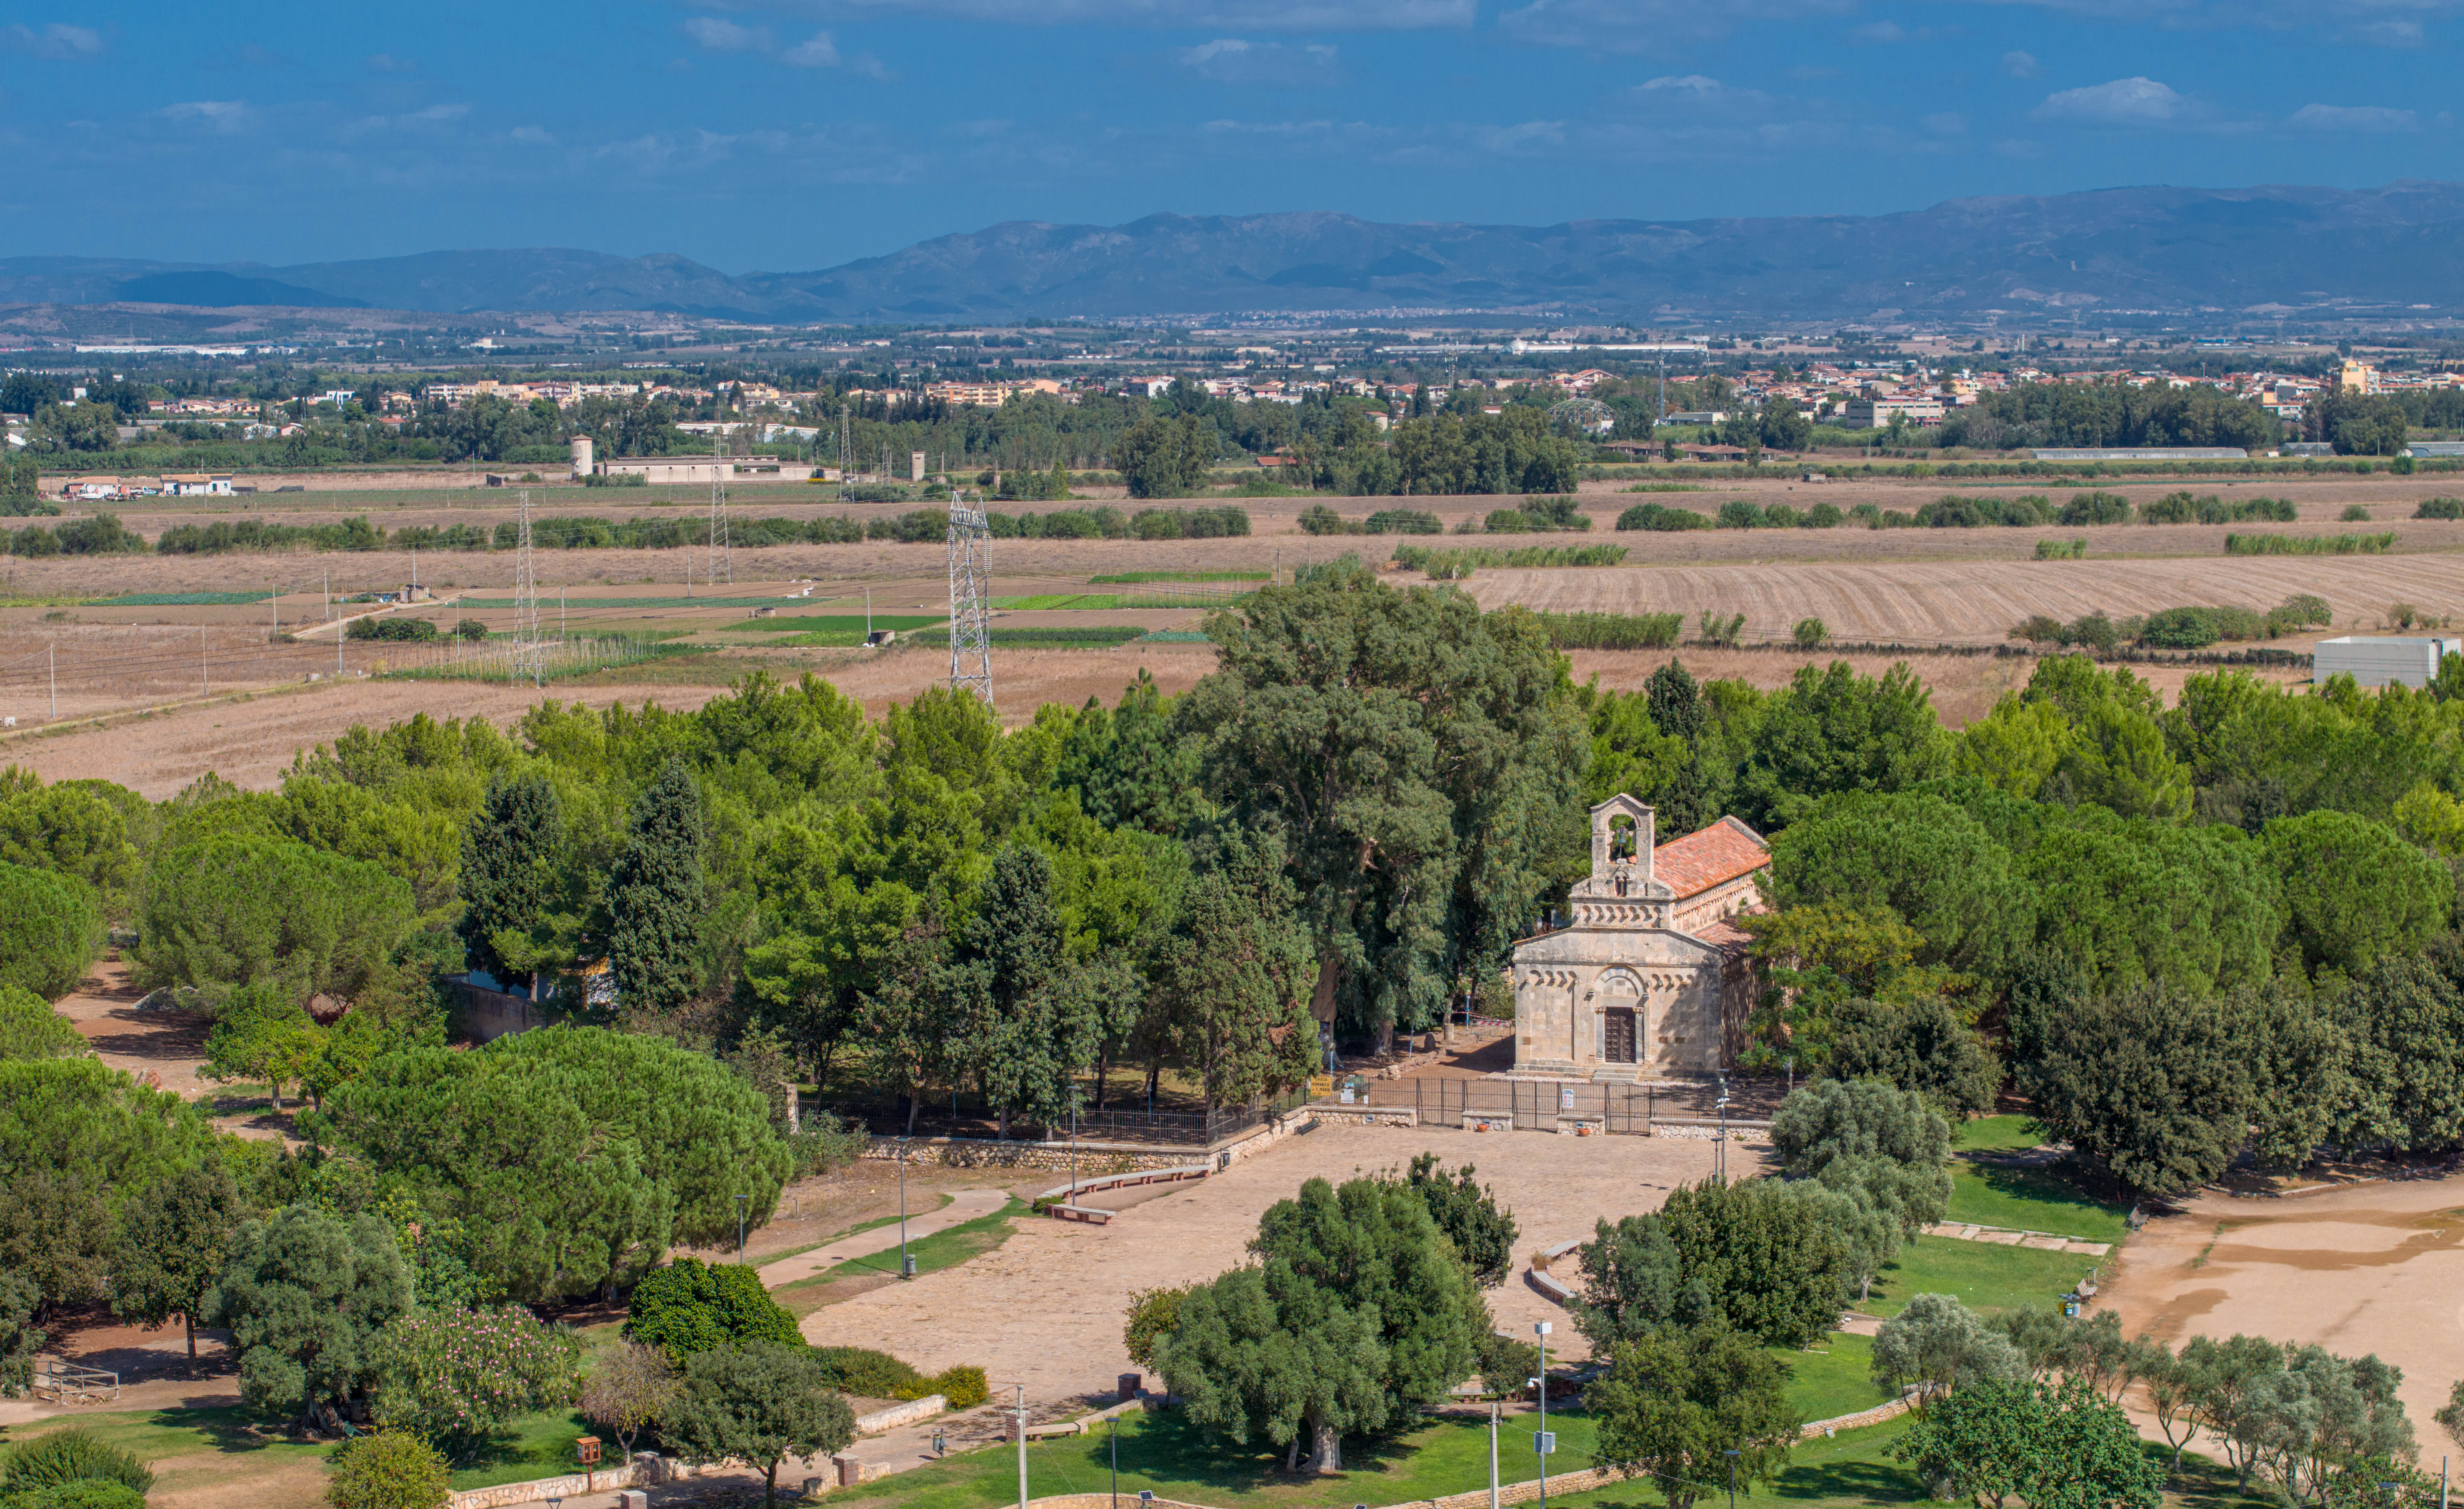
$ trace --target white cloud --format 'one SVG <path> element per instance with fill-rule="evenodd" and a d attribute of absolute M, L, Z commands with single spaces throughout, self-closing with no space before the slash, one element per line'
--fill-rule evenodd
<path fill-rule="evenodd" d="M 384 74 L 408 73 L 417 72 L 416 61 L 397 57 L 385 54 L 370 55 L 364 61 L 365 66 L 372 72 Z"/>
<path fill-rule="evenodd" d="M 1528 44 L 1628 53 L 1665 52 L 1722 40 L 1738 29 L 1850 13 L 1858 0 L 1740 0 L 1715 8 L 1686 0 L 1532 0 L 1521 9 L 1507 11 L 1499 18 L 1499 29 L 1514 39 Z"/>
<path fill-rule="evenodd" d="M 2003 72 L 2010 77 L 2016 78 L 2030 78 L 2037 77 L 2041 71 L 2038 61 L 2033 55 L 2023 51 L 2012 51 L 2003 54 L 2000 62 Z"/>
<path fill-rule="evenodd" d="M 1326 44 L 1293 45 L 1253 42 L 1236 38 L 1221 38 L 1194 47 L 1173 50 L 1174 61 L 1199 77 L 1219 83 L 1298 87 L 1330 85 L 1343 81 L 1336 48 Z"/>
<path fill-rule="evenodd" d="M 750 28 L 718 17 L 693 16 L 680 24 L 684 33 L 702 48 L 715 52 L 766 51 L 770 45 L 767 32 L 763 29 Z"/>
<path fill-rule="evenodd" d="M 466 103 L 439 103 L 397 118 L 406 122 L 442 122 L 459 119 L 469 114 L 471 107 Z"/>
<path fill-rule="evenodd" d="M 2142 76 L 2051 94 L 2032 114 L 2037 120 L 2101 126 L 2139 126 L 2170 123 L 2186 118 L 2191 111 L 2190 101 L 2168 86 Z"/>
<path fill-rule="evenodd" d="M 2418 49 L 2424 45 L 2424 30 L 2419 22 L 2408 20 L 2387 20 L 2365 24 L 2349 29 L 2345 35 L 2352 39 L 2373 46 L 2400 49 Z"/>
<path fill-rule="evenodd" d="M 1723 87 L 1718 80 L 1702 75 L 1664 76 L 1648 80 L 1639 88 L 1652 92 L 1670 90 L 1678 90 L 1699 95 L 1716 93 Z"/>
<path fill-rule="evenodd" d="M 514 128 L 508 135 L 512 141 L 530 145 L 555 145 L 558 140 L 543 128 L 534 125 L 525 125 Z"/>
<path fill-rule="evenodd" d="M 1861 25 L 1852 29 L 1850 33 L 1852 40 L 1877 44 L 1889 44 L 1907 40 L 1909 33 L 1896 22 L 1881 20 Z"/>
<path fill-rule="evenodd" d="M 0 50 L 43 58 L 63 60 L 88 58 L 98 55 L 104 50 L 102 36 L 93 29 L 61 22 L 52 22 L 37 31 L 22 23 L 15 23 L 0 29 Z"/>
<path fill-rule="evenodd" d="M 2416 112 L 2407 109 L 2372 106 L 2335 106 L 2311 102 L 2290 116 L 2290 123 L 2297 128 L 2322 131 L 2380 133 L 2418 130 L 2420 122 Z"/>
<path fill-rule="evenodd" d="M 247 100 L 199 100 L 173 103 L 163 108 L 157 113 L 169 120 L 201 122 L 220 132 L 236 132 L 249 122 L 253 113 Z"/>
<path fill-rule="evenodd" d="M 1290 32 L 1399 31 L 1469 28 L 1475 18 L 1478 0 L 738 0 L 755 7 L 801 14 L 850 19 L 942 15 L 985 22 L 1043 26 L 1080 25 Z"/>
<path fill-rule="evenodd" d="M 840 66 L 843 60 L 831 33 L 825 31 L 816 33 L 810 38 L 781 55 L 781 61 L 790 66 L 804 68 L 830 68 Z"/>
<path fill-rule="evenodd" d="M 1966 135 L 1970 122 L 1966 115 L 1955 113 L 1941 113 L 1925 116 L 1921 122 L 1925 131 L 1934 136 L 1945 138 Z"/>

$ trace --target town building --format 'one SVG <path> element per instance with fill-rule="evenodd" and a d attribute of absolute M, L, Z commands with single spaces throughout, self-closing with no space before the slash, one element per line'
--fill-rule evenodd
<path fill-rule="evenodd" d="M 1729 920 L 1765 907 L 1761 885 L 1771 859 L 1762 836 L 1732 816 L 1666 845 L 1655 844 L 1655 809 L 1623 792 L 1591 810 L 1592 873 L 1571 889 L 1571 924 L 1531 938 L 1514 949 L 1515 1075 L 1603 1080 L 1723 1072 L 1734 1062 L 1756 996 L 1746 934 Z"/>
<path fill-rule="evenodd" d="M 800 481 L 812 479 L 819 472 L 813 464 L 762 456 L 721 458 L 689 454 L 666 456 L 613 457 L 597 464 L 596 471 L 603 476 L 640 476 L 650 486 L 706 484 L 715 481 Z"/>
<path fill-rule="evenodd" d="M 1940 397 L 1929 395 L 1891 394 L 1876 393 L 1869 396 L 1851 398 L 1844 407 L 1840 423 L 1844 428 L 1887 429 L 1896 420 L 1912 425 L 1939 424 L 1946 415 L 1946 408 Z"/>

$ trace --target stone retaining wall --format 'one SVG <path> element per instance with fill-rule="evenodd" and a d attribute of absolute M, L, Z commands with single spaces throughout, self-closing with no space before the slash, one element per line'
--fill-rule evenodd
<path fill-rule="evenodd" d="M 958 1168 L 1024 1168 L 1067 1172 L 1073 1165 L 1070 1145 L 981 1139 L 919 1139 L 904 1143 L 894 1137 L 872 1137 L 863 1157 L 895 1162 L 903 1154 L 913 1164 Z M 1207 1156 L 1201 1147 L 1163 1149 L 1080 1143 L 1074 1162 L 1081 1177 L 1182 1165 Z"/>
<path fill-rule="evenodd" d="M 876 1434 L 937 1415 L 947 1408 L 945 1396 L 936 1393 L 856 1417 L 854 1424 L 858 1436 Z"/>

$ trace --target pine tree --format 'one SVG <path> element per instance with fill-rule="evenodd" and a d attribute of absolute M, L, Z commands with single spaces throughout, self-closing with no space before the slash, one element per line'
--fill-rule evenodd
<path fill-rule="evenodd" d="M 562 814 L 555 789 L 544 774 L 535 771 L 508 779 L 503 773 L 492 782 L 479 814 L 464 834 L 459 886 L 466 907 L 456 925 L 473 965 L 507 985 L 526 970 L 506 959 L 498 939 L 530 932 L 556 900 L 560 891 L 557 859 L 563 843 Z"/>
<path fill-rule="evenodd" d="M 702 980 L 699 929 L 706 910 L 703 822 L 698 789 L 684 762 L 671 756 L 635 807 L 626 850 L 610 877 L 609 966 L 620 999 L 629 1008 L 664 1012 L 678 1008 L 696 994 Z"/>

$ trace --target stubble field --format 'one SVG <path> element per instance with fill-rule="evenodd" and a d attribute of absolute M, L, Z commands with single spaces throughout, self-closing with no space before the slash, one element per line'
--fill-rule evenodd
<path fill-rule="evenodd" d="M 1617 568 L 1481 569 L 1462 587 L 1485 607 L 1516 604 L 1546 611 L 1662 612 L 1745 614 L 1745 649 L 1677 651 L 1695 672 L 1775 686 L 1831 653 L 1773 645 L 1801 618 L 1820 618 L 1835 641 L 1994 646 L 2027 615 L 2135 614 L 2189 603 L 2270 607 L 2296 591 L 2326 597 L 2337 632 L 2377 631 L 2397 602 L 2428 614 L 2464 616 L 2464 522 L 2411 520 L 2421 498 L 2464 490 L 2453 478 L 2189 479 L 2192 492 L 2293 498 L 2297 522 L 2233 527 L 2297 534 L 2393 530 L 2397 548 L 2387 556 L 2227 558 L 2223 526 L 1614 532 L 1616 514 L 1639 500 L 1713 512 L 1728 499 L 1911 509 L 1947 492 L 2062 491 L 2042 486 L 1859 478 L 1810 485 L 1791 475 L 1637 496 L 1620 483 L 1588 483 L 1579 496 L 1594 527 L 1584 535 L 1415 539 L 1419 545 L 1613 544 L 1630 552 Z M 399 588 L 413 568 L 408 552 L 304 552 L 8 559 L 0 622 L 0 757 L 55 777 L 106 776 L 160 797 L 208 770 L 254 786 L 273 783 L 297 750 L 416 713 L 511 720 L 543 694 L 499 681 L 366 678 L 451 653 L 351 642 L 338 680 L 331 614 L 343 594 Z M 942 546 L 870 543 L 737 550 L 731 583 L 710 584 L 704 548 L 541 550 L 539 573 L 549 618 L 578 633 L 655 633 L 701 652 L 555 683 L 544 694 L 599 706 L 616 700 L 691 707 L 750 671 L 824 677 L 877 713 L 948 677 L 944 632 L 927 622 L 887 654 L 791 641 L 793 614 L 938 616 L 947 605 Z M 1398 585 L 1426 580 L 1390 566 L 1395 537 L 1304 534 L 1301 511 L 1322 500 L 1351 520 L 1399 502 L 1434 513 L 1450 529 L 1513 499 L 1248 499 L 1251 536 L 1199 541 L 1009 540 L 993 544 L 993 594 L 1007 601 L 1111 590 L 1091 579 L 1130 572 L 1288 571 L 1349 553 L 1384 566 Z M 149 537 L 173 524 L 251 516 L 305 523 L 368 514 L 380 525 L 496 522 L 516 513 L 509 491 L 421 489 L 407 473 L 363 490 L 309 478 L 310 492 L 122 511 L 124 521 Z M 1044 701 L 1111 700 L 1144 667 L 1167 692 L 1184 689 L 1213 667 L 1208 645 L 1152 641 L 1112 647 L 996 648 L 996 697 L 1005 719 L 1023 721 Z M 446 628 L 468 616 L 500 632 L 512 628 L 513 552 L 420 552 L 418 579 L 437 599 L 410 610 Z M 2032 660 L 1970 655 L 1912 657 L 1947 722 L 1964 724 L 2026 677 Z M 1002 611 L 995 629 L 1116 626 L 1146 631 L 1199 629 L 1202 609 L 1038 606 Z M 535 487 L 537 514 L 699 514 L 706 497 Z M 732 500 L 741 515 L 883 517 L 917 504 L 838 505 L 797 488 L 739 489 Z M 1669 652 L 1573 652 L 1573 673 L 1619 689 L 1639 685 Z M 106 596 L 269 590 L 275 603 L 97 606 Z M 2033 561 L 2038 538 L 2087 541 L 2086 560 Z M 2102 483 L 2142 502 L 2186 482 Z M 1889 656 L 1851 651 L 1843 656 L 1869 675 L 1887 668 Z M 2157 667 L 2149 676 L 2169 696 L 2188 672 Z M 2355 502 L 2375 516 L 2367 526 L 2340 518 Z M 756 619 L 751 599 L 766 599 L 780 618 Z"/>

